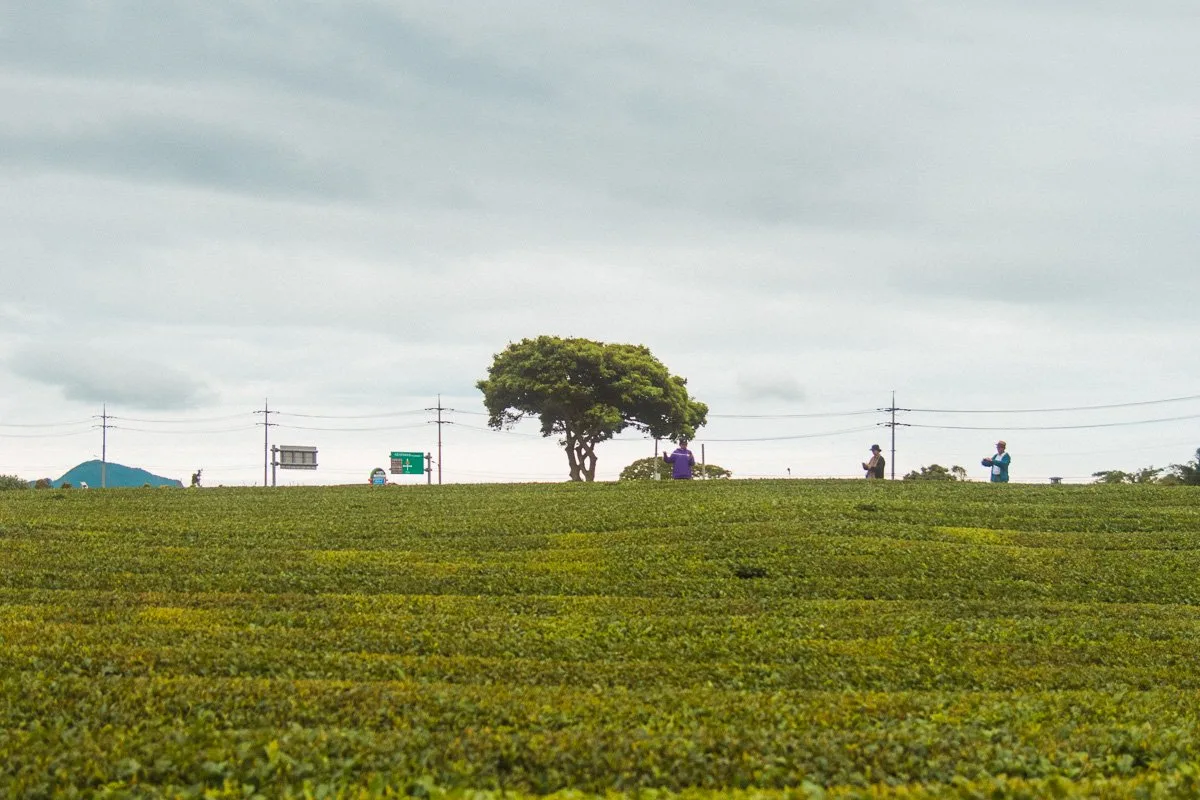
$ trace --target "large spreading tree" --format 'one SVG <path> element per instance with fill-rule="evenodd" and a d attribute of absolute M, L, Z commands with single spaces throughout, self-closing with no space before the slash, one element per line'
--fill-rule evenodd
<path fill-rule="evenodd" d="M 672 374 L 645 346 L 603 343 L 586 339 L 541 336 L 511 344 L 494 358 L 486 379 L 477 382 L 489 414 L 489 426 L 498 429 L 510 427 L 528 415 L 540 419 L 542 436 L 559 435 L 567 455 L 571 481 L 594 481 L 597 445 L 630 428 L 663 439 L 689 438 L 706 423 L 707 405 L 690 399 L 684 378 Z"/>

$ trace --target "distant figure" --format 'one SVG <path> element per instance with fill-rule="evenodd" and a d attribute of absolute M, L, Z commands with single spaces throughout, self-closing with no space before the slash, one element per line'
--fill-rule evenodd
<path fill-rule="evenodd" d="M 191 477 L 191 484 L 190 484 L 192 488 L 199 488 L 201 485 L 201 479 L 202 469 L 198 469 Z"/>
<path fill-rule="evenodd" d="M 1009 466 L 1011 459 L 1010 455 L 1006 451 L 1006 442 L 1001 440 L 996 443 L 997 453 L 990 458 L 984 458 L 981 462 L 983 466 L 991 468 L 990 482 L 1009 482 Z"/>
<path fill-rule="evenodd" d="M 869 479 L 883 479 L 886 460 L 881 454 L 881 447 L 877 444 L 873 444 L 870 449 L 872 456 L 868 461 L 862 463 L 862 467 L 866 472 L 865 478 Z"/>
<path fill-rule="evenodd" d="M 677 480 L 690 480 L 692 476 L 692 469 L 695 463 L 694 456 L 687 446 L 689 441 L 685 438 L 680 438 L 678 447 L 670 454 L 664 452 L 663 457 L 664 462 L 672 464 L 672 477 Z"/>

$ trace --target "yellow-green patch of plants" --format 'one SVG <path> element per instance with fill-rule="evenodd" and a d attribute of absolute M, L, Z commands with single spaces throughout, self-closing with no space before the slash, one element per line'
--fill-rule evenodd
<path fill-rule="evenodd" d="M 833 481 L 717 482 L 616 484 L 69 492 L 0 493 L 0 783 L 10 796 L 320 797 L 637 794 L 697 797 L 1064 797 L 1185 796 L 1196 789 L 1200 720 L 1200 505 L 1191 486 L 1050 487 Z"/>

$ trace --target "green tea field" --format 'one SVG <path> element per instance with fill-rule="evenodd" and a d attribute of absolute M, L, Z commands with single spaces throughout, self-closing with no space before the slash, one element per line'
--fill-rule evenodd
<path fill-rule="evenodd" d="M 1200 494 L 1190 487 L 930 484 L 854 481 L 716 481 L 676 483 L 0 492 L 0 797 L 338 798 L 535 796 L 968 798 L 1200 796 Z"/>

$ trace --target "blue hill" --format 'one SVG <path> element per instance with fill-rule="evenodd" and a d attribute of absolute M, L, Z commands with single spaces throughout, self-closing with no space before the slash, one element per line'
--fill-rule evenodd
<path fill-rule="evenodd" d="M 104 485 L 108 488 L 141 487 L 148 484 L 152 487 L 168 486 L 173 487 L 183 487 L 182 481 L 155 475 L 145 470 L 109 462 L 105 465 L 105 476 Z M 79 488 L 81 483 L 85 483 L 91 488 L 101 488 L 101 463 L 98 459 L 79 464 L 51 483 L 55 488 L 61 487 L 64 482 L 69 482 L 74 488 Z"/>

